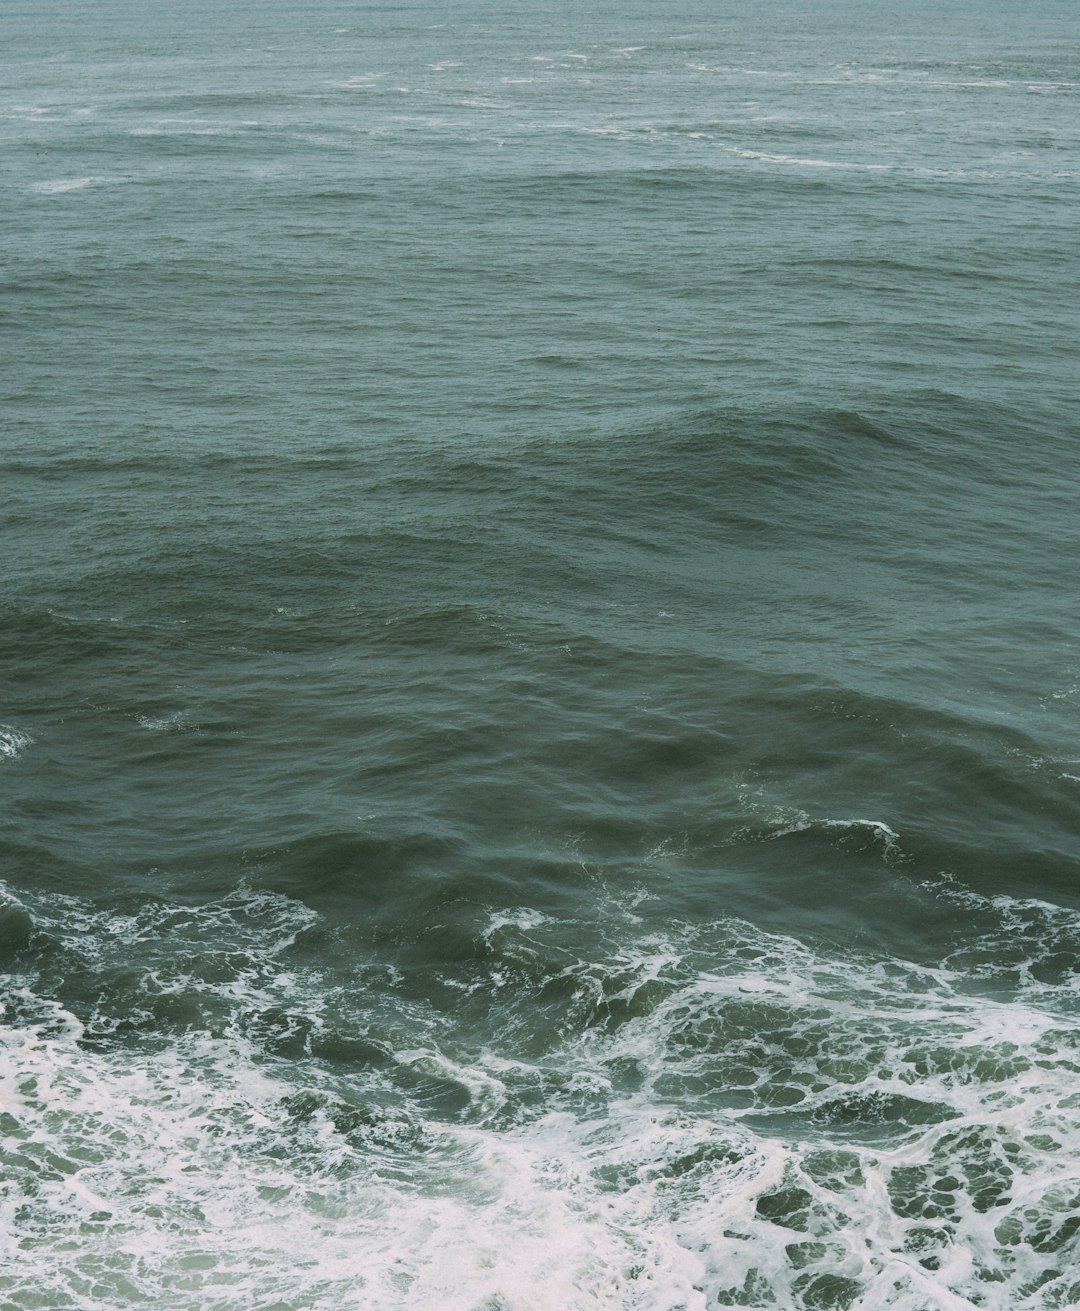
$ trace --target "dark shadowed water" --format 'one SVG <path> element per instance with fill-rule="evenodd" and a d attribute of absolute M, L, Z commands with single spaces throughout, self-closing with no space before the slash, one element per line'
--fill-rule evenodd
<path fill-rule="evenodd" d="M 483 4 L 11 2 L 3 15 L 0 524 L 0 1301 L 3 1311 L 708 1311 L 733 1306 L 799 1311 L 1049 1311 L 1080 1303 L 1080 650 L 1078 646 L 1080 35 L 1071 3 L 853 3 Z"/>

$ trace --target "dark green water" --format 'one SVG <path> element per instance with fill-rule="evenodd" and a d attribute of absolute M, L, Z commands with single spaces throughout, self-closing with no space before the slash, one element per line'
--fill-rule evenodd
<path fill-rule="evenodd" d="M 1080 653 L 1077 648 L 1079 50 L 1072 6 L 1046 2 L 1025 13 L 985 0 L 870 14 L 861 5 L 552 6 L 520 14 L 482 4 L 142 6 L 107 0 L 89 13 L 54 1 L 5 13 L 0 639 L 0 1309 L 217 1311 L 708 1311 L 732 1305 L 798 1311 L 1044 1311 L 1076 1305 L 1080 1192 Z"/>

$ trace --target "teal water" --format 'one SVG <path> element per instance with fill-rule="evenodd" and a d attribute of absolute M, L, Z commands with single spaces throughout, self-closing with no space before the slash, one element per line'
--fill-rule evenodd
<path fill-rule="evenodd" d="M 727 1305 L 802 1311 L 1046 1311 L 1079 1303 L 1080 660 L 1075 589 L 1080 55 L 1072 6 L 1045 1 L 1028 13 L 985 0 L 868 13 L 858 4 L 552 5 L 520 14 L 484 4 L 143 6 L 105 0 L 90 14 L 57 1 L 4 13 L 0 621 L 0 1309 L 236 1311 L 709 1311 Z"/>

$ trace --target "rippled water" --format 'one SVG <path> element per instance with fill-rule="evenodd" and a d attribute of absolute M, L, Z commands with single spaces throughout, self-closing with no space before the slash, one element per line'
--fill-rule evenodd
<path fill-rule="evenodd" d="M 4 307 L 0 640 L 0 1305 L 204 1311 L 710 1311 L 727 1305 L 795 1311 L 1046 1311 L 1078 1304 L 1080 669 L 1076 640 L 1078 55 L 1072 6 L 1047 2 L 1024 14 L 986 0 L 871 14 L 850 3 L 569 7 L 510 14 L 485 4 L 141 6 L 106 0 L 89 16 L 57 2 L 11 10 L 2 114 Z"/>

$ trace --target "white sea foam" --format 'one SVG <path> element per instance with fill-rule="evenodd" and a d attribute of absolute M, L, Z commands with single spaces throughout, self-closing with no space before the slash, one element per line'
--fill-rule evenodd
<path fill-rule="evenodd" d="M 33 739 L 26 733 L 10 725 L 0 725 L 0 760 L 12 760 L 18 757 L 26 748 L 32 744 Z"/>
<path fill-rule="evenodd" d="M 866 829 L 871 835 L 880 838 L 887 846 L 895 846 L 898 840 L 898 835 L 888 824 L 880 820 L 855 818 L 847 819 L 814 819 L 804 812 L 796 812 L 796 817 L 776 831 L 776 835 L 780 836 L 813 828 L 844 830 Z"/>
<path fill-rule="evenodd" d="M 453 1019 L 383 983 L 380 998 L 356 960 L 350 987 L 292 961 L 289 949 L 318 919 L 296 901 L 243 890 L 219 903 L 192 909 L 153 903 L 119 916 L 66 897 L 24 898 L 19 908 L 67 955 L 67 982 L 90 969 L 94 994 L 130 977 L 131 998 L 112 1015 L 95 1002 L 80 1015 L 29 977 L 9 981 L 0 1029 L 0 1151 L 7 1186 L 0 1203 L 13 1306 L 30 1293 L 90 1311 L 118 1311 L 151 1303 L 184 1307 L 476 1311 L 702 1311 L 733 1304 L 919 1311 L 1046 1309 L 1072 1304 L 1072 1201 L 1080 1188 L 1074 1066 L 1080 1023 L 1045 984 L 973 992 L 978 963 L 961 956 L 929 969 L 885 957 L 824 952 L 733 920 L 650 929 L 618 898 L 605 911 L 606 952 L 586 958 L 570 947 L 573 926 L 525 907 L 493 911 L 483 938 L 493 966 L 483 977 L 499 1022 L 479 1050 L 456 1037 Z M 997 916 L 1001 934 L 1030 953 L 1080 941 L 1078 917 L 1057 907 L 1001 898 L 978 907 Z M 320 1061 L 318 1043 L 343 1025 L 385 1047 L 390 1061 L 339 1067 Z M 564 1035 L 540 1053 L 528 1049 L 533 991 L 556 989 Z M 439 1115 L 425 1108 L 435 1089 L 456 1089 L 461 1110 Z M 181 1001 L 202 1018 L 163 1029 L 159 1017 Z"/>
<path fill-rule="evenodd" d="M 569 1159 L 598 1158 L 624 1182 L 617 1204 L 642 1224 L 675 1225 L 681 1243 L 708 1256 L 699 1282 L 711 1307 L 757 1287 L 763 1304 L 880 1307 L 984 1307 L 1054 1306 L 1073 1294 L 1034 1235 L 1059 1227 L 1054 1200 L 1080 1184 L 1068 1051 L 1080 1036 L 1076 1021 L 1017 997 L 1007 1001 L 968 997 L 955 970 L 919 969 L 889 960 L 868 971 L 851 958 L 823 959 L 794 942 L 738 930 L 727 974 L 699 974 L 679 986 L 671 955 L 658 972 L 653 959 L 625 962 L 638 987 L 667 978 L 669 993 L 602 1043 L 604 1067 L 632 1064 L 647 1072 L 642 1092 L 624 1100 L 603 1127 L 574 1122 L 582 1138 L 562 1149 Z M 606 994 L 595 973 L 582 969 L 579 987 L 594 1005 L 634 995 L 633 984 Z M 1055 1258 L 1067 1268 L 1074 1239 L 1066 1227 Z M 1023 1291 L 1046 1277 L 1045 1299 Z M 743 1107 L 732 1093 L 747 1088 Z"/>
<path fill-rule="evenodd" d="M 850 834 L 856 836 L 860 834 L 881 846 L 883 858 L 891 861 L 904 859 L 900 836 L 888 823 L 880 819 L 856 817 L 817 817 L 802 809 L 789 806 L 769 806 L 759 789 L 742 788 L 742 804 L 755 818 L 758 828 L 739 828 L 735 836 L 740 840 L 772 840 L 806 832 L 834 832 L 840 835 Z"/>
<path fill-rule="evenodd" d="M 350 1131 L 333 1100 L 311 1096 L 268 1066 L 241 1032 L 189 1033 L 167 1046 L 112 1053 L 87 1047 L 88 1028 L 60 1004 L 40 999 L 25 983 L 12 989 L 0 1043 L 5 1090 L 0 1120 L 8 1188 L 5 1200 L 7 1242 L 22 1254 L 8 1297 L 45 1289 L 59 1301 L 98 1311 L 158 1302 L 227 1308 L 273 1303 L 281 1307 L 536 1308 L 582 1311 L 633 1304 L 658 1308 L 679 1278 L 678 1266 L 697 1263 L 670 1238 L 609 1234 L 602 1214 L 590 1214 L 593 1193 L 577 1189 L 578 1165 L 538 1155 L 537 1144 L 473 1127 L 369 1117 Z M 285 946 L 273 935 L 309 922 L 302 910 L 267 898 L 244 898 L 210 910 L 198 933 L 228 930 L 234 952 L 245 944 L 249 965 L 218 985 L 236 1021 L 277 1004 L 318 1006 L 309 981 L 259 968 Z M 98 923 L 93 912 L 67 900 L 51 902 L 40 927 L 63 928 L 73 949 L 108 928 L 128 959 L 166 924 L 151 915 Z M 408 1069 L 461 1083 L 477 1108 L 502 1101 L 500 1078 L 429 1049 L 402 1049 L 395 1059 Z M 643 1259 L 658 1296 L 628 1304 L 626 1267 Z M 262 942 L 257 927 L 261 919 L 272 933 Z"/>
<path fill-rule="evenodd" d="M 142 715 L 136 716 L 136 722 L 147 731 L 171 733 L 198 732 L 198 727 L 184 711 L 178 710 L 162 715 Z"/>
<path fill-rule="evenodd" d="M 102 176 L 93 175 L 76 178 L 57 179 L 35 183 L 30 189 L 36 192 L 47 194 L 58 194 L 106 184 L 110 179 Z"/>
<path fill-rule="evenodd" d="M 738 157 L 772 163 L 818 168 L 863 171 L 888 171 L 894 168 L 892 164 L 851 161 L 845 161 L 793 156 L 781 153 L 725 146 L 724 149 Z"/>

